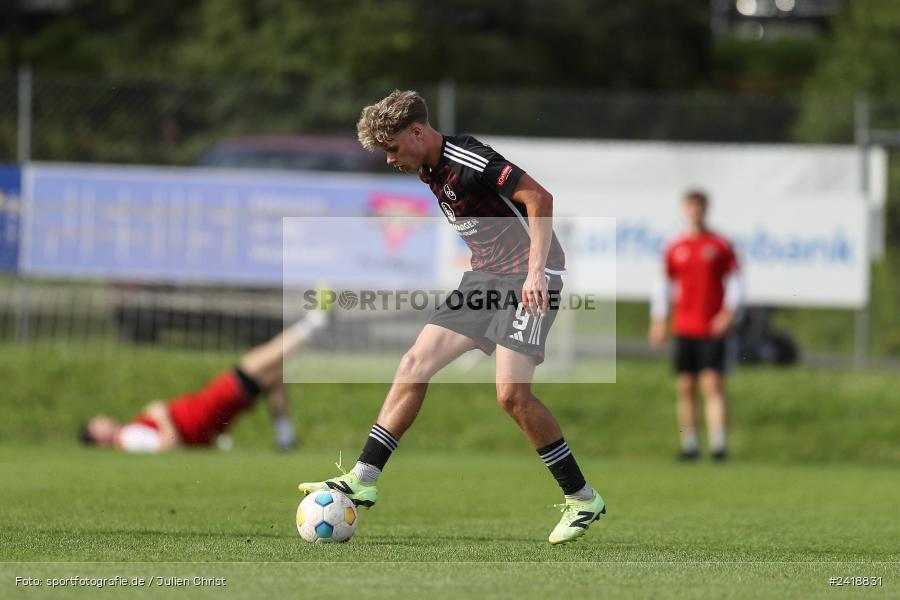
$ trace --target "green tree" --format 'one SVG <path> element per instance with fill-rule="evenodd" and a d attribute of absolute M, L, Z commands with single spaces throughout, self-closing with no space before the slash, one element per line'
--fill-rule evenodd
<path fill-rule="evenodd" d="M 900 129 L 900 78 L 896 77 L 898 60 L 900 56 L 900 4 L 894 0 L 856 0 L 847 4 L 848 10 L 835 21 L 835 38 L 828 55 L 818 67 L 805 92 L 804 107 L 796 130 L 797 136 L 801 141 L 831 143 L 852 141 L 854 128 L 853 100 L 862 93 L 871 97 L 873 124 L 876 128 Z M 895 155 L 891 160 L 886 224 L 887 250 L 885 258 L 874 265 L 871 306 L 873 329 L 873 350 L 892 355 L 900 354 L 900 260 L 900 169 Z"/>
<path fill-rule="evenodd" d="M 20 8 L 14 23 L 0 24 L 0 33 L 5 41 L 0 47 L 7 49 L 0 57 L 8 68 L 16 68 L 12 63 L 14 52 L 8 48 L 16 40 L 19 61 L 41 71 L 111 75 L 158 75 L 170 73 L 178 41 L 189 34 L 193 28 L 199 0 L 155 0 L 149 3 L 138 0 L 75 0 L 67 12 L 46 14 L 36 17 Z"/>
<path fill-rule="evenodd" d="M 804 108 L 796 130 L 799 139 L 810 142 L 847 142 L 853 140 L 853 99 L 862 92 L 882 101 L 900 101 L 900 78 L 896 77 L 900 52 L 900 3 L 895 0 L 856 0 L 848 3 L 846 12 L 836 18 L 834 40 L 826 57 L 819 65 L 805 90 Z M 900 127 L 900 121 L 895 118 L 892 123 L 884 122 L 880 126 Z"/>
<path fill-rule="evenodd" d="M 16 37 L 19 59 L 39 71 L 74 72 L 109 75 L 180 75 L 292 80 L 329 79 L 361 84 L 412 81 L 429 83 L 450 77 L 462 83 L 656 89 L 683 89 L 703 80 L 709 68 L 710 37 L 705 3 L 685 3 L 678 0 L 638 0 L 602 3 L 591 0 L 457 0 L 453 2 L 427 2 L 419 0 L 294 0 L 287 2 L 276 0 L 75 0 L 68 11 L 34 20 L 20 13 L 20 26 L 0 25 L 0 34 L 8 41 Z M 10 68 L 12 51 L 0 54 Z"/>

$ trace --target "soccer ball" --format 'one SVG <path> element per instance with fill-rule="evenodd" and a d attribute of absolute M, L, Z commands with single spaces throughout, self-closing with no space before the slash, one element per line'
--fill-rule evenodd
<path fill-rule="evenodd" d="M 324 490 L 309 494 L 301 502 L 297 509 L 296 518 L 297 529 L 302 539 L 309 543 L 329 543 L 336 542 L 341 543 L 349 541 L 353 535 L 357 526 L 358 518 L 357 510 L 351 500 L 341 492 L 333 490 Z"/>

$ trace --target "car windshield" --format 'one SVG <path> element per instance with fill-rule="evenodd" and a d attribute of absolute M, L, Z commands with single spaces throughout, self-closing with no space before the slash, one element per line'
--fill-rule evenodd
<path fill-rule="evenodd" d="M 370 172 L 376 170 L 376 164 L 365 155 L 330 151 L 223 148 L 217 148 L 202 159 L 200 164 L 205 166 L 239 168 L 249 168 L 348 172 Z"/>

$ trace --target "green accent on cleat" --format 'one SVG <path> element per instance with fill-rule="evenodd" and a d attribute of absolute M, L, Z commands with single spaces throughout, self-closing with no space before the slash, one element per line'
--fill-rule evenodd
<path fill-rule="evenodd" d="M 377 502 L 377 489 L 375 483 L 364 483 L 359 481 L 352 471 L 340 476 L 320 482 L 309 482 L 298 484 L 298 490 L 304 495 L 323 490 L 335 490 L 344 493 L 358 507 L 371 508 Z"/>
<path fill-rule="evenodd" d="M 563 514 L 559 522 L 549 536 L 549 543 L 553 545 L 562 544 L 576 540 L 584 535 L 590 524 L 597 520 L 606 513 L 605 503 L 602 497 L 595 491 L 593 499 L 588 500 L 580 500 L 567 498 L 565 503 L 558 506 Z"/>

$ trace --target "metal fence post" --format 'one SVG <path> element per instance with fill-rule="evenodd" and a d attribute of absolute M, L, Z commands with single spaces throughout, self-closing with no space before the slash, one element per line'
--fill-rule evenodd
<path fill-rule="evenodd" d="M 19 68 L 18 77 L 18 108 L 17 123 L 18 129 L 17 134 L 17 157 L 20 164 L 26 163 L 31 158 L 32 97 L 32 72 L 30 66 L 25 65 Z"/>
<path fill-rule="evenodd" d="M 19 68 L 18 79 L 17 134 L 17 156 L 20 167 L 25 167 L 31 157 L 32 125 L 32 105 L 33 97 L 32 72 L 30 66 L 25 65 Z M 17 271 L 15 287 L 15 330 L 16 340 L 20 342 L 27 342 L 29 335 L 29 318 L 28 314 L 29 296 L 28 281 Z M 20 211 L 24 203 L 20 193 Z"/>
<path fill-rule="evenodd" d="M 870 117 L 869 98 L 865 95 L 861 95 L 856 98 L 854 105 L 855 121 L 855 141 L 860 153 L 860 188 L 866 203 L 866 219 L 865 252 L 864 256 L 867 270 L 871 275 L 871 239 L 871 209 L 869 201 L 870 182 L 869 177 Z M 858 309 L 855 315 L 855 336 L 854 367 L 863 368 L 868 364 L 869 356 L 870 332 L 870 299 L 867 298 L 864 306 Z M 868 294 L 871 289 L 870 277 L 867 277 Z"/>
<path fill-rule="evenodd" d="M 441 132 L 446 135 L 454 135 L 456 132 L 456 86 L 454 80 L 441 80 L 439 87 L 439 98 L 438 127 Z"/>
<path fill-rule="evenodd" d="M 720 37 L 726 35 L 729 27 L 728 12 L 730 7 L 728 0 L 710 0 L 710 30 L 714 37 Z"/>

